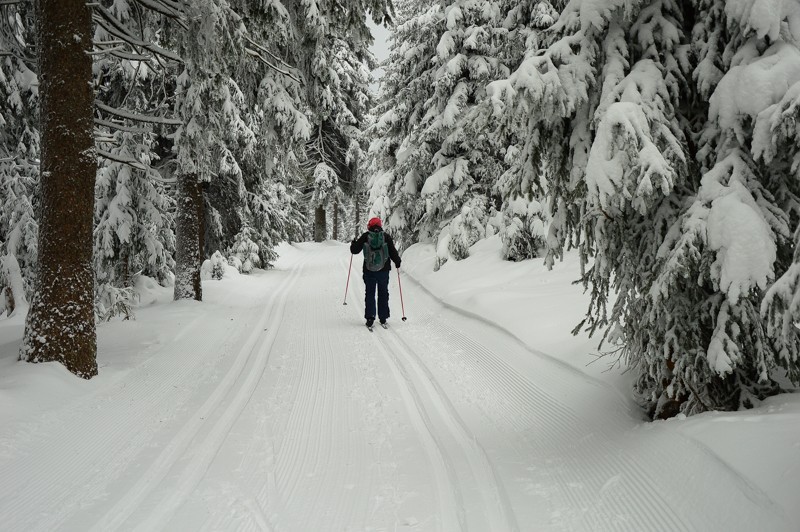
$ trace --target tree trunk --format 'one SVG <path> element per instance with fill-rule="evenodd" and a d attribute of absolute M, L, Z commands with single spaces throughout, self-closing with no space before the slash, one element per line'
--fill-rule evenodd
<path fill-rule="evenodd" d="M 324 206 L 318 206 L 315 210 L 314 237 L 315 242 L 321 242 L 325 240 L 327 233 L 327 229 L 326 212 Z"/>
<path fill-rule="evenodd" d="M 339 214 L 339 206 L 338 201 L 335 201 L 333 207 L 333 217 L 332 238 L 334 241 L 338 240 Z"/>
<path fill-rule="evenodd" d="M 353 162 L 353 169 L 352 173 L 354 185 L 353 201 L 355 210 L 354 217 L 354 236 L 357 238 L 360 233 L 361 227 L 361 199 L 362 197 L 359 168 L 359 157 L 356 155 Z"/>
<path fill-rule="evenodd" d="M 354 196 L 354 206 L 355 210 L 354 225 L 354 235 L 358 236 L 360 234 L 361 218 L 361 194 L 357 192 Z"/>
<path fill-rule="evenodd" d="M 174 299 L 194 299 L 202 302 L 202 290 L 200 272 L 203 257 L 204 203 L 202 188 L 196 174 L 185 174 L 181 173 L 178 178 L 178 206 L 176 220 L 176 274 L 174 292 Z"/>
<path fill-rule="evenodd" d="M 36 290 L 27 319 L 20 359 L 32 362 L 58 361 L 79 377 L 90 378 L 97 374 L 94 299 L 94 275 L 92 265 L 94 188 L 97 165 L 93 135 L 92 61 L 89 52 L 92 38 L 91 13 L 84 0 L 39 0 L 37 5 L 41 116 L 41 202 Z"/>

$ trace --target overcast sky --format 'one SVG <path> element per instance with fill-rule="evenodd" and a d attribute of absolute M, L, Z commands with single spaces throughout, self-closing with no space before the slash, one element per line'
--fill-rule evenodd
<path fill-rule="evenodd" d="M 378 26 L 374 24 L 370 17 L 367 17 L 368 25 L 372 32 L 375 41 L 371 49 L 379 61 L 383 60 L 387 57 L 389 52 L 387 38 L 388 40 L 389 32 L 384 26 Z"/>
<path fill-rule="evenodd" d="M 374 42 L 371 50 L 379 62 L 387 58 L 389 53 L 389 45 L 387 41 L 390 32 L 383 26 L 376 26 L 368 16 L 368 25 L 372 32 L 374 38 Z M 382 69 L 376 69 L 373 74 L 378 80 L 382 74 Z M 372 91 L 377 91 L 377 84 L 373 84 L 371 87 Z"/>

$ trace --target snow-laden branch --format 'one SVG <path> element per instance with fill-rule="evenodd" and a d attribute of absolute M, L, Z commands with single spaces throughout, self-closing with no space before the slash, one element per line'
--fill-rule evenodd
<path fill-rule="evenodd" d="M 98 157 L 111 161 L 126 165 L 146 173 L 148 178 L 165 184 L 171 184 L 177 181 L 175 178 L 167 179 L 163 178 L 157 171 L 135 159 L 128 157 L 120 156 L 98 148 L 96 150 Z"/>
<path fill-rule="evenodd" d="M 299 84 L 302 83 L 300 79 L 292 74 L 286 70 L 280 68 L 272 63 L 266 58 L 257 51 L 249 48 L 245 48 L 245 51 L 252 56 L 262 61 L 263 63 L 277 72 L 291 79 Z"/>
<path fill-rule="evenodd" d="M 123 164 L 127 165 L 139 170 L 146 171 L 148 170 L 148 167 L 139 161 L 129 157 L 120 156 L 99 148 L 96 149 L 98 157 Z"/>
<path fill-rule="evenodd" d="M 146 41 L 140 39 L 130 32 L 114 15 L 97 3 L 87 4 L 93 6 L 93 20 L 111 35 L 120 39 L 134 46 L 143 48 L 153 54 L 169 60 L 181 63 L 183 61 L 178 54 Z"/>
<path fill-rule="evenodd" d="M 248 36 L 245 36 L 245 40 L 248 42 L 260 51 L 268 55 L 273 58 L 276 62 L 280 63 L 288 69 L 294 68 L 267 48 L 262 45 L 258 43 Z"/>
<path fill-rule="evenodd" d="M 127 132 L 137 134 L 145 134 L 153 132 L 148 129 L 138 128 L 124 125 L 119 123 L 108 121 L 101 119 L 95 118 L 94 123 L 99 126 L 107 127 L 108 128 Z"/>
<path fill-rule="evenodd" d="M 180 126 L 183 122 L 178 119 L 173 119 L 165 117 L 146 115 L 134 113 L 121 109 L 111 107 L 95 99 L 95 106 L 105 112 L 118 117 L 134 121 L 167 125 Z"/>
<path fill-rule="evenodd" d="M 166 0 L 133 0 L 138 4 L 143 7 L 159 13 L 176 21 L 187 30 L 188 28 L 183 21 L 183 14 L 182 9 L 179 3 Z"/>

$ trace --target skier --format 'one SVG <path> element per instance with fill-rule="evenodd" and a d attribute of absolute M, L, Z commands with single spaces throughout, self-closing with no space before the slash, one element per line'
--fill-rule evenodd
<path fill-rule="evenodd" d="M 386 321 L 389 317 L 389 294 L 388 289 L 390 268 L 393 261 L 399 271 L 401 259 L 395 247 L 392 237 L 383 231 L 381 219 L 373 216 L 368 222 L 367 227 L 368 231 L 350 243 L 350 250 L 352 254 L 364 253 L 363 277 L 366 289 L 365 300 L 365 313 L 366 325 L 371 331 L 376 315 L 376 305 L 375 294 L 377 286 L 377 315 L 382 326 L 386 329 Z"/>

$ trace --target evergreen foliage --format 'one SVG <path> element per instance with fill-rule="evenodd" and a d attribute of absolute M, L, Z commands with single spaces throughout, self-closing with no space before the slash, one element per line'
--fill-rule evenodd
<path fill-rule="evenodd" d="M 500 230 L 504 241 L 506 257 L 517 259 L 535 257 L 543 244 L 543 210 L 538 202 L 539 192 L 514 167 L 521 137 L 500 127 L 487 92 L 493 81 L 506 78 L 522 59 L 519 51 L 537 32 L 530 27 L 529 13 L 535 12 L 539 29 L 556 20 L 555 12 L 548 2 L 526 3 L 491 3 L 463 0 L 428 3 L 409 2 L 402 5 L 400 22 L 393 33 L 393 45 L 382 83 L 381 99 L 372 133 L 375 139 L 370 149 L 373 211 L 388 220 L 388 225 L 396 230 L 401 247 L 417 241 L 437 241 L 438 265 L 451 257 L 457 260 L 467 257 L 469 248 L 477 239 Z"/>
<path fill-rule="evenodd" d="M 551 261 L 572 245 L 579 247 L 585 268 L 582 280 L 593 296 L 584 324 L 591 332 L 602 328 L 624 361 L 638 372 L 637 393 L 651 414 L 658 417 L 751 405 L 776 390 L 779 366 L 795 373 L 796 359 L 785 352 L 795 350 L 796 341 L 777 334 L 759 314 L 765 288 L 787 269 L 791 218 L 797 219 L 795 191 L 786 160 L 770 161 L 757 137 L 766 133 L 759 114 L 783 101 L 786 86 L 796 83 L 791 65 L 799 43 L 792 29 L 793 12 L 776 13 L 778 19 L 760 20 L 743 6 L 746 2 L 697 2 L 695 6 L 671 1 L 617 2 L 608 5 L 576 0 L 569 3 L 543 43 L 534 42 L 520 67 L 506 80 L 494 83 L 491 90 L 495 111 L 511 123 L 511 114 L 526 113 L 529 139 L 519 164 L 521 174 L 540 181 L 548 199 L 552 219 L 548 240 Z M 748 85 L 777 63 L 764 81 L 784 89 L 764 94 Z"/>
<path fill-rule="evenodd" d="M 797 382 L 800 343 L 794 324 L 800 315 L 800 269 L 797 265 L 799 152 L 796 122 L 800 100 L 800 6 L 793 2 L 773 4 L 764 0 L 660 0 L 481 2 L 451 0 L 425 4 L 411 0 L 402 2 L 373 127 L 369 162 L 372 210 L 396 230 L 402 247 L 418 241 L 436 242 L 437 267 L 450 258 L 463 259 L 476 240 L 500 233 L 505 259 L 522 260 L 544 253 L 550 266 L 568 249 L 577 248 L 583 263 L 582 282 L 592 296 L 585 320 L 575 330 L 603 331 L 603 340 L 637 374 L 636 393 L 652 417 L 749 406 L 777 390 L 784 371 Z"/>
<path fill-rule="evenodd" d="M 31 4 L 21 3 L 0 7 L 0 11 L 6 21 L 14 21 L 4 27 L 3 44 L 10 53 L 0 58 L 0 254 L 3 258 L 0 267 L 0 291 L 14 292 L 15 305 L 22 305 L 32 295 L 38 243 L 38 219 L 34 211 L 38 196 L 40 144 L 38 79 L 35 60 L 30 57 L 30 46 L 35 41 L 33 11 Z"/>

